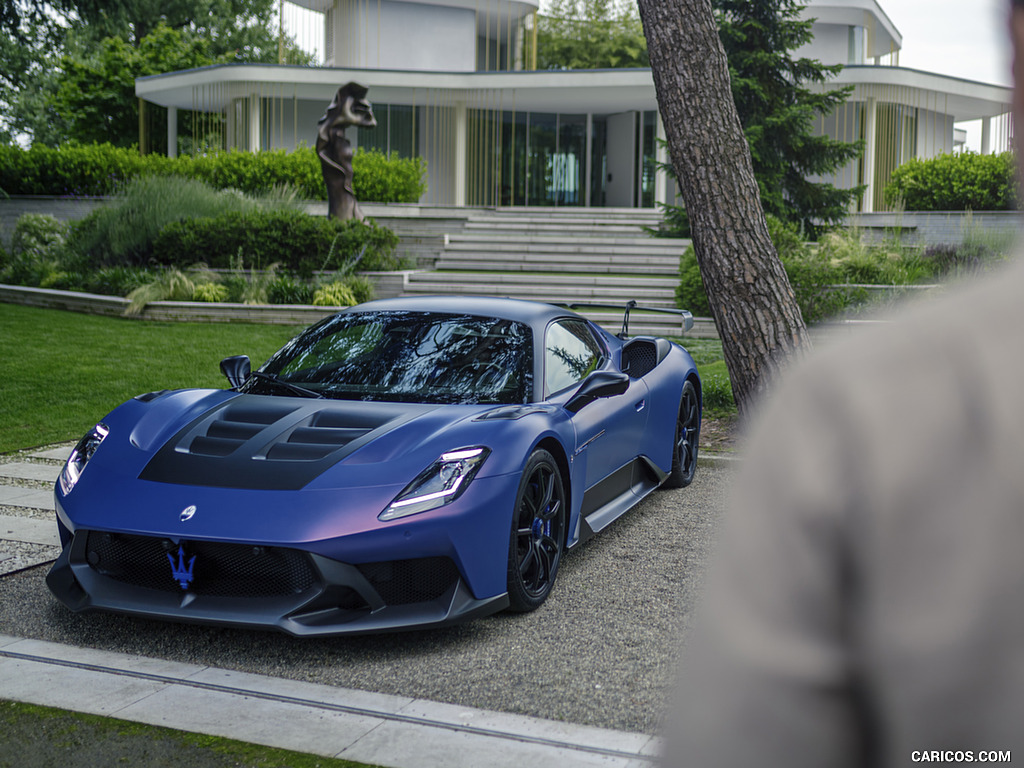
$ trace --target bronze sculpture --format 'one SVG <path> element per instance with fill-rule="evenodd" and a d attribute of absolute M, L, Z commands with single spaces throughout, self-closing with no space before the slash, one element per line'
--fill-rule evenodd
<path fill-rule="evenodd" d="M 323 176 L 328 190 L 328 216 L 343 220 L 364 218 L 355 196 L 352 184 L 353 171 L 352 166 L 353 149 L 349 140 L 345 136 L 345 127 L 350 126 L 372 128 L 377 125 L 370 102 L 366 98 L 367 88 L 351 81 L 339 89 L 323 116 L 318 122 L 316 150 L 321 162 Z"/>

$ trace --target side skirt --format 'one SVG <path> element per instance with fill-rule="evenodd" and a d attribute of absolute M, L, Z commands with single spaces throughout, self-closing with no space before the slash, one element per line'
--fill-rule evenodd
<path fill-rule="evenodd" d="M 667 474 L 645 456 L 641 456 L 617 470 L 584 493 L 582 504 L 582 518 L 579 538 L 575 546 L 585 541 L 608 526 L 660 486 Z"/>

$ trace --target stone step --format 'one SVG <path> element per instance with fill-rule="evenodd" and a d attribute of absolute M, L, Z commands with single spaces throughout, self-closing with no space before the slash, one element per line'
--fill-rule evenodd
<path fill-rule="evenodd" d="M 660 238 L 644 236 L 612 237 L 608 236 L 594 237 L 571 235 L 543 234 L 544 235 L 522 234 L 516 236 L 512 242 L 526 245 L 541 244 L 585 246 L 592 246 L 597 248 L 626 247 L 648 248 L 654 250 L 669 250 L 681 252 L 691 244 L 692 240 L 683 238 Z M 502 245 L 510 242 L 509 236 L 504 234 L 494 234 L 484 231 L 449 233 L 447 242 L 451 246 L 472 243 L 480 243 Z"/>
<path fill-rule="evenodd" d="M 408 283 L 446 283 L 496 285 L 547 285 L 629 287 L 644 289 L 655 289 L 674 293 L 678 280 L 672 277 L 662 277 L 640 276 L 620 274 L 608 275 L 552 274 L 531 274 L 500 272 L 462 271 L 446 271 L 435 270 L 409 273 Z"/>
<path fill-rule="evenodd" d="M 481 258 L 456 258 L 442 257 L 433 266 L 438 270 L 473 271 L 493 272 L 499 268 L 505 272 L 538 272 L 555 273 L 568 272 L 584 274 L 622 274 L 621 260 L 615 261 L 610 260 L 602 263 L 589 263 L 575 262 L 569 266 L 563 258 L 546 261 L 511 262 L 481 255 Z M 633 262 L 629 264 L 629 275 L 646 275 L 662 278 L 673 277 L 678 279 L 678 264 Z"/>
<path fill-rule="evenodd" d="M 605 244 L 583 243 L 574 243 L 570 237 L 562 242 L 535 240 L 531 242 L 523 241 L 516 238 L 505 238 L 501 240 L 487 241 L 465 240 L 449 240 L 444 247 L 446 252 L 457 254 L 473 253 L 518 254 L 561 254 L 585 256 L 602 256 L 623 257 L 648 255 L 678 261 L 686 247 L 661 247 L 651 246 L 644 243 L 611 243 Z"/>
<path fill-rule="evenodd" d="M 616 209 L 606 208 L 596 209 L 564 208 L 539 209 L 535 208 L 494 210 L 489 211 L 479 210 L 472 210 L 467 217 L 467 221 L 500 220 L 512 219 L 521 220 L 565 220 L 605 222 L 610 221 L 643 222 L 659 222 L 664 219 L 660 212 L 647 209 Z"/>
<path fill-rule="evenodd" d="M 525 232 L 571 233 L 572 232 L 585 233 L 591 236 L 611 235 L 616 236 L 628 235 L 637 236 L 644 236 L 644 230 L 640 226 L 612 223 L 598 224 L 590 222 L 573 223 L 551 222 L 522 222 L 518 221 L 486 223 L 469 221 L 463 231 L 467 233 L 473 232 L 506 233 L 513 234 Z"/>
<path fill-rule="evenodd" d="M 601 287 L 588 287 L 529 285 L 486 285 L 463 283 L 439 282 L 418 282 L 407 285 L 403 295 L 469 295 L 517 298 L 547 302 L 559 302 L 624 303 L 632 299 L 657 307 L 674 307 L 674 293 L 649 289 Z"/>
<path fill-rule="evenodd" d="M 627 246 L 615 246 L 601 247 L 593 246 L 577 247 L 570 244 L 556 244 L 546 243 L 522 244 L 514 240 L 509 240 L 504 243 L 450 243 L 445 246 L 445 252 L 462 256 L 469 254 L 494 254 L 505 258 L 530 255 L 574 257 L 579 260 L 617 258 L 647 257 L 678 262 L 683 251 L 674 249 L 661 249 Z"/>
<path fill-rule="evenodd" d="M 553 266 L 558 271 L 570 272 L 596 265 L 605 265 L 620 273 L 629 273 L 636 267 L 648 266 L 661 268 L 667 274 L 678 274 L 679 264 L 678 257 L 646 254 L 626 255 L 607 253 L 574 254 L 570 253 L 559 254 L 541 253 L 508 253 L 479 251 L 450 253 L 446 252 L 440 257 L 440 261 L 471 261 L 490 265 L 482 268 L 491 270 L 518 271 L 542 264 Z"/>
<path fill-rule="evenodd" d="M 660 219 L 648 217 L 631 217 L 599 216 L 552 216 L 548 215 L 540 216 L 529 215 L 517 216 L 481 216 L 477 215 L 466 219 L 466 226 L 472 225 L 476 227 L 495 225 L 500 226 L 511 224 L 533 224 L 582 225 L 597 227 L 606 226 L 618 226 L 639 227 L 658 226 Z"/>

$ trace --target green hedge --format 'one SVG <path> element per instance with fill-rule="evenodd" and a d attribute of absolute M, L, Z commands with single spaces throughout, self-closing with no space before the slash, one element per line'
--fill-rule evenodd
<path fill-rule="evenodd" d="M 343 221 L 310 215 L 297 211 L 258 211 L 247 213 L 234 211 L 216 216 L 175 221 L 162 229 L 153 245 L 153 260 L 161 265 L 185 267 L 200 261 L 212 267 L 225 268 L 241 255 L 246 265 L 261 268 L 277 263 L 290 270 L 307 275 L 318 269 L 341 269 L 352 263 L 366 247 L 358 264 L 359 269 L 396 269 L 399 265 L 393 251 L 398 244 L 398 236 L 389 229 L 370 221 Z"/>
<path fill-rule="evenodd" d="M 9 195 L 80 196 L 104 196 L 114 194 L 130 179 L 148 175 L 175 175 L 202 180 L 219 189 L 236 189 L 249 194 L 262 194 L 276 186 L 289 185 L 306 199 L 325 200 L 327 195 L 319 161 L 313 149 L 301 146 L 291 153 L 281 150 L 258 152 L 227 151 L 197 157 L 185 156 L 173 159 L 160 155 L 140 155 L 137 150 L 120 148 L 107 144 L 77 145 L 71 144 L 57 149 L 39 146 L 24 150 L 16 146 L 0 146 L 0 190 Z M 421 158 L 406 158 L 370 151 L 357 153 L 353 159 L 354 189 L 357 199 L 364 202 L 408 203 L 417 202 L 426 189 L 425 164 Z"/>
<path fill-rule="evenodd" d="M 187 219 L 167 224 L 153 242 L 152 259 L 160 265 L 186 267 L 200 261 L 214 268 L 229 268 L 240 254 L 246 266 L 263 268 L 278 262 L 285 269 L 308 275 L 314 271 L 343 269 L 352 264 L 365 247 L 358 270 L 386 270 L 398 268 L 399 263 L 394 253 L 399 238 L 392 231 L 371 221 L 340 221 L 323 217 L 314 217 L 299 211 L 279 210 L 261 211 L 248 212 L 230 212 L 213 217 Z"/>
<path fill-rule="evenodd" d="M 900 206 L 909 211 L 990 211 L 1013 210 L 1017 208 L 1015 157 L 1009 152 L 996 155 L 982 155 L 967 152 L 958 154 L 943 154 L 928 160 L 914 159 L 898 167 L 893 173 L 884 193 L 889 205 Z"/>

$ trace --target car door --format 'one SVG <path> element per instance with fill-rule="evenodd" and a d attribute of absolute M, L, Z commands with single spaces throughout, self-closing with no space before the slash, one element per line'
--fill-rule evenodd
<path fill-rule="evenodd" d="M 647 385 L 642 381 L 632 379 L 626 393 L 596 400 L 581 409 L 571 417 L 577 437 L 573 460 L 585 462 L 585 486 L 588 492 L 588 506 L 594 508 L 628 490 L 630 482 L 630 464 L 637 454 L 647 419 Z M 606 352 L 586 323 L 577 319 L 563 319 L 548 325 L 545 336 L 544 363 L 544 384 L 547 397 L 562 404 L 589 374 L 609 364 Z"/>

